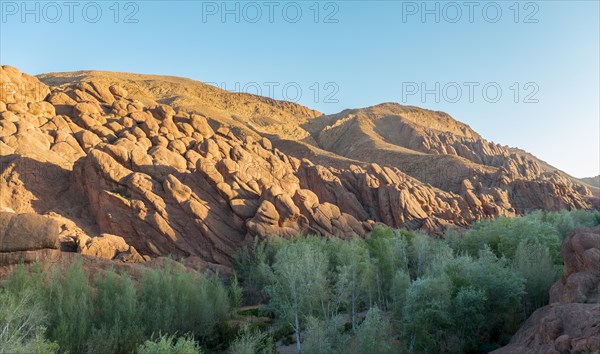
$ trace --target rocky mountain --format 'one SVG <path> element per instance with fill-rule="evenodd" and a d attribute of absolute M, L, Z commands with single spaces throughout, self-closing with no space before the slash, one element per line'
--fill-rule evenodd
<path fill-rule="evenodd" d="M 0 108 L 0 208 L 8 213 L 44 215 L 58 223 L 60 248 L 90 252 L 105 257 L 142 261 L 154 256 L 197 257 L 209 263 L 228 265 L 237 248 L 256 237 L 305 233 L 344 237 L 367 234 L 377 223 L 441 233 L 448 226 L 464 227 L 481 218 L 515 215 L 536 209 L 591 208 L 597 201 L 586 186 L 558 171 L 550 171 L 531 158 L 488 141 L 447 114 L 389 103 L 327 116 L 296 104 L 245 94 L 230 93 L 189 79 L 95 71 L 46 74 L 35 78 L 9 66 L 2 66 Z"/>
<path fill-rule="evenodd" d="M 600 267 L 600 226 L 588 229 L 579 229 L 566 238 L 561 248 L 561 254 L 565 263 L 563 276 L 552 288 L 550 292 L 550 304 L 541 308 L 534 312 L 513 337 L 510 344 L 492 353 L 497 354 L 556 353 L 580 353 L 587 352 L 594 353 L 600 351 Z"/>
<path fill-rule="evenodd" d="M 600 188 L 600 175 L 593 177 L 582 178 L 582 180 L 591 186 L 595 187 L 596 188 Z"/>

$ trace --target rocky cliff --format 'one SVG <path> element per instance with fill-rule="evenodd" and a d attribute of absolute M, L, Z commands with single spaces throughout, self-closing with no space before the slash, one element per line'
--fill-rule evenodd
<path fill-rule="evenodd" d="M 493 352 L 495 354 L 558 353 L 597 353 L 600 349 L 600 225 L 590 229 L 580 229 L 571 234 L 564 242 L 561 248 L 561 254 L 564 260 L 564 273 L 562 277 L 552 288 L 550 292 L 550 305 L 541 308 L 534 312 L 513 337 L 509 345 Z"/>
<path fill-rule="evenodd" d="M 591 208 L 590 190 L 557 172 L 547 172 L 534 161 L 485 140 L 467 126 L 442 113 L 389 104 L 327 116 L 298 105 L 245 94 L 233 94 L 187 79 L 98 72 L 41 75 L 42 82 L 9 66 L 2 66 L 0 77 L 2 92 L 0 103 L 0 208 L 7 212 L 41 214 L 57 221 L 62 245 L 83 250 L 91 238 L 106 234 L 122 238 L 135 252 L 134 259 L 170 254 L 177 257 L 197 256 L 206 261 L 226 265 L 237 248 L 256 237 L 305 233 L 345 237 L 367 234 L 376 223 L 440 232 L 449 225 L 464 226 L 483 218 L 518 214 L 534 209 Z M 121 246 L 115 251 L 97 253 L 116 256 Z M 102 240 L 113 245 L 111 237 Z"/>

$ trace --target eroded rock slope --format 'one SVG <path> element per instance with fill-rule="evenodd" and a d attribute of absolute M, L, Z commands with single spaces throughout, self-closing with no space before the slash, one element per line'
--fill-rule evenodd
<path fill-rule="evenodd" d="M 197 256 L 206 261 L 227 265 L 238 247 L 256 237 L 310 233 L 341 236 L 366 235 L 378 221 L 394 227 L 425 228 L 436 233 L 449 225 L 465 226 L 482 218 L 516 214 L 533 209 L 589 208 L 590 191 L 557 173 L 544 172 L 532 162 L 511 154 L 483 140 L 466 126 L 446 127 L 454 122 L 449 116 L 427 116 L 427 125 L 450 131 L 432 135 L 417 127 L 422 120 L 419 111 L 405 120 L 397 105 L 376 108 L 391 111 L 368 118 L 346 112 L 337 120 L 297 105 L 248 95 L 211 98 L 214 88 L 204 90 L 203 105 L 191 107 L 197 92 L 184 85 L 186 104 L 153 95 L 176 92 L 179 83 L 168 77 L 162 91 L 154 76 L 150 90 L 147 80 L 116 74 L 89 79 L 44 75 L 44 81 L 57 86 L 49 86 L 9 66 L 3 66 L 0 75 L 3 92 L 0 104 L 0 207 L 7 212 L 44 214 L 58 223 L 61 242 L 85 249 L 90 237 L 110 235 L 121 238 L 139 254 L 133 258 L 171 254 L 177 257 Z M 271 133 L 291 123 L 301 131 L 295 141 L 306 149 L 272 147 L 285 141 Z M 426 175 L 457 170 L 449 182 L 437 183 L 410 170 L 408 162 Z M 244 120 L 265 121 L 271 113 L 279 123 L 255 129 Z M 141 101 L 127 91 L 134 88 L 139 96 L 139 84 L 146 92 Z M 395 129 L 401 132 L 395 138 L 382 133 Z M 240 115 L 226 117 L 228 107 Z M 316 159 L 305 158 L 308 150 Z M 119 254 L 112 251 L 97 254 Z"/>

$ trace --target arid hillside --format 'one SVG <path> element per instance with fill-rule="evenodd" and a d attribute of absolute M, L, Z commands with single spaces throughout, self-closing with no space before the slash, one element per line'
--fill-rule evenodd
<path fill-rule="evenodd" d="M 83 82 L 92 82 L 103 86 L 118 85 L 128 91 L 128 98 L 138 100 L 147 106 L 155 106 L 159 104 L 169 105 L 175 109 L 191 113 L 201 114 L 215 121 L 236 129 L 239 134 L 256 136 L 265 134 L 297 140 L 301 140 L 310 136 L 298 126 L 310 119 L 322 115 L 319 112 L 297 104 L 249 94 L 229 92 L 213 86 L 189 79 L 177 77 L 96 71 L 81 71 L 79 72 L 53 73 L 38 75 L 39 80 L 52 87 L 68 87 Z"/>
<path fill-rule="evenodd" d="M 600 175 L 593 177 L 582 178 L 582 180 L 591 186 L 598 188 L 600 188 Z"/>
<path fill-rule="evenodd" d="M 367 234 L 377 223 L 441 233 L 448 226 L 466 227 L 476 220 L 503 215 L 512 216 L 536 209 L 554 210 L 592 207 L 595 202 L 588 188 L 559 171 L 550 171 L 529 157 L 485 140 L 467 126 L 442 113 L 392 103 L 325 116 L 304 106 L 251 95 L 230 93 L 189 79 L 96 71 L 46 74 L 35 78 L 9 66 L 1 66 L 0 79 L 3 89 L 0 104 L 0 207 L 4 212 L 38 214 L 56 221 L 61 248 L 94 253 L 108 258 L 127 257 L 136 261 L 167 254 L 177 257 L 195 256 L 207 262 L 228 265 L 235 250 L 253 238 L 308 233 L 346 237 Z"/>

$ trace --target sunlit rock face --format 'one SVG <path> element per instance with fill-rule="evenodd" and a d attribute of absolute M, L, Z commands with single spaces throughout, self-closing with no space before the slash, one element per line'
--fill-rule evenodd
<path fill-rule="evenodd" d="M 299 105 L 246 94 L 234 94 L 187 79 L 144 75 L 91 72 L 40 75 L 41 80 L 4 65 L 0 73 L 2 92 L 0 104 L 0 206 L 4 211 L 45 215 L 58 224 L 58 240 L 72 248 L 107 257 L 129 252 L 133 261 L 166 254 L 178 257 L 196 256 L 207 262 L 229 265 L 236 250 L 256 237 L 292 236 L 298 233 L 345 237 L 365 236 L 377 223 L 441 233 L 448 226 L 464 227 L 484 218 L 515 215 L 536 209 L 554 210 L 592 207 L 591 191 L 560 171 L 551 171 L 531 156 L 486 141 L 467 126 L 442 113 L 388 104 L 328 116 Z"/>

